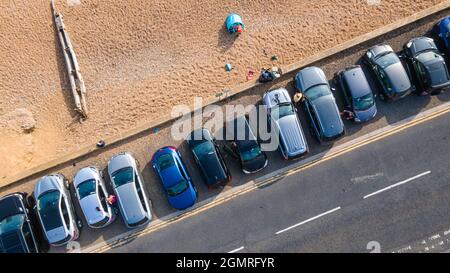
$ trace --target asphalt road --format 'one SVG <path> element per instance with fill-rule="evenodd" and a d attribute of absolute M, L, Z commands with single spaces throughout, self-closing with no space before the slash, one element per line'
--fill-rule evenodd
<path fill-rule="evenodd" d="M 269 186 L 258 189 L 223 204 L 137 239 L 110 251 L 115 252 L 227 252 L 235 250 L 241 252 L 369 252 L 368 245 L 379 244 L 381 252 L 392 251 L 450 228 L 450 114 L 446 114 L 372 143 L 351 152 L 289 176 Z M 440 251 L 448 249 L 443 246 Z"/>

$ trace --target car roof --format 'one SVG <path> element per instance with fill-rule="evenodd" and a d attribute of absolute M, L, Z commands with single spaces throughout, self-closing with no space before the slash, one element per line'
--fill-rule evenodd
<path fill-rule="evenodd" d="M 354 67 L 343 72 L 343 80 L 346 82 L 349 89 L 350 95 L 354 98 L 360 97 L 368 94 L 372 92 L 370 86 L 364 73 L 361 67 Z"/>
<path fill-rule="evenodd" d="M 9 216 L 19 213 L 25 213 L 23 210 L 22 205 L 20 201 L 17 196 L 13 195 L 7 195 L 9 196 L 2 197 L 0 200 L 0 221 L 4 219 Z"/>
<path fill-rule="evenodd" d="M 316 113 L 324 135 L 327 137 L 338 134 L 338 133 L 342 132 L 343 128 L 343 124 L 341 119 L 335 102 L 332 95 L 326 95 L 328 96 L 323 96 L 313 101 L 312 105 L 314 108 Z"/>
<path fill-rule="evenodd" d="M 18 230 L 12 230 L 0 236 L 0 253 L 4 251 L 4 252 L 9 253 L 25 253 L 27 252 L 27 248 L 26 243 L 23 237 L 23 235 L 20 229 L 16 229 Z"/>

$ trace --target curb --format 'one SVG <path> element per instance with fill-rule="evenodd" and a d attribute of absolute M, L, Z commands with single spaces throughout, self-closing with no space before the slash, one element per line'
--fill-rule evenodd
<path fill-rule="evenodd" d="M 140 134 L 145 133 L 154 128 L 173 121 L 181 117 L 181 115 L 174 117 L 170 115 L 166 115 L 160 118 L 144 124 L 105 140 L 106 144 L 103 148 L 97 148 L 95 144 L 89 145 L 79 150 L 48 162 L 31 168 L 6 179 L 0 179 L 0 190 L 13 186 L 30 177 L 60 166 L 82 157 L 88 156 L 96 152 L 101 153 L 102 151 Z M 446 1 L 390 24 L 370 32 L 354 38 L 336 46 L 309 57 L 303 59 L 290 65 L 281 66 L 283 73 L 282 78 L 290 73 L 310 64 L 332 56 L 338 53 L 349 49 L 362 43 L 398 29 L 415 22 L 442 11 L 450 7 L 450 0 Z M 210 99 L 202 108 L 215 103 L 222 102 L 227 99 L 236 95 L 247 91 L 264 84 L 258 82 L 257 79 L 237 85 L 228 91 L 226 97 L 222 97 Z M 200 109 L 191 107 L 192 113 Z"/>

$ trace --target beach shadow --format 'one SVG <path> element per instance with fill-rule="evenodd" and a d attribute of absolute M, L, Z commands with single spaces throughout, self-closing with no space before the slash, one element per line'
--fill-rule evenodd
<path fill-rule="evenodd" d="M 220 50 L 221 54 L 227 51 L 232 47 L 235 42 L 239 37 L 239 35 L 234 33 L 230 33 L 227 31 L 225 23 L 224 23 L 218 32 L 218 39 L 217 46 Z"/>

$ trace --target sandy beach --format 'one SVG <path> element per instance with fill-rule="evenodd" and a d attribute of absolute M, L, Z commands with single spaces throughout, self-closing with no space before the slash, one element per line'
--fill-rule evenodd
<path fill-rule="evenodd" d="M 55 32 L 49 0 L 0 0 L 0 89 L 2 93 L 0 106 L 0 178 L 7 177 L 138 125 L 170 113 L 172 106 L 179 104 L 192 104 L 194 96 L 213 97 L 225 88 L 245 81 L 248 68 L 258 71 L 273 64 L 288 64 L 442 2 L 438 0 L 382 0 L 378 5 L 376 1 L 354 0 L 289 0 L 265 1 L 188 0 L 184 1 L 164 0 L 143 1 L 131 0 L 68 0 L 56 1 L 56 7 L 62 13 L 80 65 L 88 93 L 89 119 L 79 124 L 70 92 L 64 61 Z M 236 39 L 225 31 L 224 22 L 226 15 L 234 10 L 244 18 L 245 31 Z M 226 63 L 232 63 L 233 70 L 227 74 L 224 68 Z M 275 55 L 279 59 L 274 62 L 270 58 Z"/>

